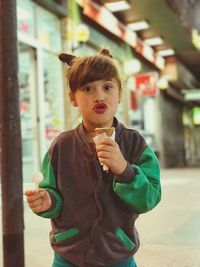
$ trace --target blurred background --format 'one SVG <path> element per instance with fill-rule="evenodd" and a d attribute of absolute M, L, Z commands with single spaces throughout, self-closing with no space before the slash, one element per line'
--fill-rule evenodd
<path fill-rule="evenodd" d="M 139 267 L 174 267 L 200 267 L 200 234 L 197 227 L 200 222 L 198 201 L 200 172 L 200 0 L 134 0 L 118 1 L 101 0 L 17 0 L 18 61 L 19 65 L 18 78 L 19 82 L 23 163 L 23 183 L 24 189 L 32 187 L 31 175 L 39 170 L 41 161 L 45 152 L 54 138 L 63 131 L 75 127 L 80 121 L 80 117 L 76 109 L 70 106 L 67 96 L 67 87 L 64 68 L 57 58 L 59 53 L 63 51 L 77 55 L 94 55 L 102 48 L 108 48 L 116 60 L 122 81 L 123 95 L 117 114 L 117 118 L 128 127 L 138 130 L 145 138 L 160 160 L 163 186 L 163 201 L 158 208 L 149 215 L 145 215 L 138 227 L 142 234 L 141 251 L 138 255 L 138 261 Z M 27 266 L 45 267 L 50 266 L 52 255 L 48 242 L 49 222 L 32 215 L 25 202 L 24 206 L 25 218 L 25 249 Z"/>

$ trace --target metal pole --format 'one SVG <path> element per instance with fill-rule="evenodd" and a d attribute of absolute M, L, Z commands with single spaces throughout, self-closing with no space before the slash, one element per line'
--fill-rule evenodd
<path fill-rule="evenodd" d="M 16 4 L 16 0 L 0 0 L 0 161 L 0 172 L 2 187 L 2 214 L 3 236 L 3 267 L 24 267 L 24 240 L 23 233 L 24 229 L 23 220 L 23 201 L 22 178 L 22 161 L 21 140 L 20 123 L 19 100 L 19 92 L 17 75 L 18 71 L 17 44 L 17 33 Z"/>

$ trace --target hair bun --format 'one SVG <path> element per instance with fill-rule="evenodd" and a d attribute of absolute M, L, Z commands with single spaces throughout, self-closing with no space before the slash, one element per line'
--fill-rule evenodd
<path fill-rule="evenodd" d="M 99 54 L 103 56 L 107 56 L 108 57 L 113 58 L 112 55 L 111 55 L 109 50 L 104 48 L 100 50 Z"/>
<path fill-rule="evenodd" d="M 61 61 L 68 64 L 70 67 L 73 63 L 73 60 L 77 57 L 70 54 L 68 54 L 62 53 L 58 56 Z"/>

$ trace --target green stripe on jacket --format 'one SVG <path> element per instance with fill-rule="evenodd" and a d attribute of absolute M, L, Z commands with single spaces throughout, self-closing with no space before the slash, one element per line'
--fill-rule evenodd
<path fill-rule="evenodd" d="M 44 179 L 40 182 L 39 187 L 44 189 L 49 192 L 53 202 L 53 204 L 50 210 L 44 212 L 38 213 L 36 214 L 38 215 L 45 218 L 55 218 L 59 216 L 63 203 L 62 199 L 60 195 L 57 190 L 57 185 L 55 176 L 53 168 L 51 164 L 51 161 L 49 153 L 47 152 L 44 157 L 41 168 L 41 171 L 44 177 Z"/>
<path fill-rule="evenodd" d="M 118 182 L 117 177 L 113 182 L 113 188 L 117 195 L 132 208 L 135 212 L 139 213 L 143 213 L 148 211 L 152 209 L 160 202 L 161 196 L 160 173 L 159 161 L 151 149 L 147 147 L 142 154 L 136 164 L 132 165 L 132 167 L 135 171 L 135 175 L 131 183 L 124 183 Z"/>

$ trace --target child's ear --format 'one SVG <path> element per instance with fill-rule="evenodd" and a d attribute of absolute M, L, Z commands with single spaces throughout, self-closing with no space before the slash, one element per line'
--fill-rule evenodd
<path fill-rule="evenodd" d="M 68 93 L 71 104 L 75 107 L 79 107 L 78 106 L 76 99 L 75 93 L 70 92 Z"/>

